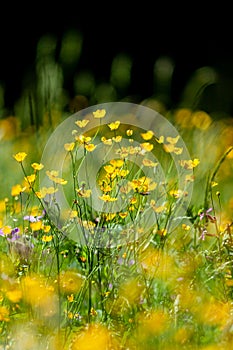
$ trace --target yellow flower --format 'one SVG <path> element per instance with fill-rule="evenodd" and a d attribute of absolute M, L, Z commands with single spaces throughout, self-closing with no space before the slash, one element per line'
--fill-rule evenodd
<path fill-rule="evenodd" d="M 0 306 L 0 321 L 2 321 L 9 322 L 10 320 L 9 316 L 10 312 L 8 308 L 4 306 Z"/>
<path fill-rule="evenodd" d="M 141 148 L 146 152 L 150 152 L 153 148 L 154 147 L 153 144 L 149 143 L 150 142 L 147 142 L 140 144 Z"/>
<path fill-rule="evenodd" d="M 78 211 L 76 210 L 72 210 L 70 214 L 70 218 L 74 218 L 78 216 Z"/>
<path fill-rule="evenodd" d="M 164 136 L 160 136 L 159 138 L 156 138 L 156 141 L 160 144 L 162 144 L 164 141 Z"/>
<path fill-rule="evenodd" d="M 64 185 L 67 184 L 67 180 L 66 180 L 62 178 L 56 178 L 52 181 L 58 184 Z"/>
<path fill-rule="evenodd" d="M 28 183 L 32 184 L 35 180 L 36 179 L 36 175 L 34 174 L 30 175 L 29 175 L 25 177 L 25 179 Z"/>
<path fill-rule="evenodd" d="M 168 137 L 166 138 L 167 142 L 169 142 L 171 144 L 176 144 L 178 141 L 180 137 L 179 134 L 178 136 L 174 138 L 170 137 Z"/>
<path fill-rule="evenodd" d="M 88 152 L 92 152 L 96 147 L 96 145 L 92 144 L 87 144 L 86 146 L 85 144 L 85 148 Z"/>
<path fill-rule="evenodd" d="M 35 221 L 37 222 L 32 222 L 31 221 L 30 226 L 32 230 L 33 231 L 39 231 L 42 227 L 42 222 L 40 221 Z"/>
<path fill-rule="evenodd" d="M 82 188 L 81 188 L 77 190 L 76 190 L 79 196 L 85 198 L 89 198 L 91 194 L 92 191 L 89 189 L 86 190 Z"/>
<path fill-rule="evenodd" d="M 58 176 L 59 172 L 58 174 L 58 171 L 52 170 L 50 171 L 46 171 L 46 175 L 52 180 L 53 180 L 53 178 Z"/>
<path fill-rule="evenodd" d="M 52 194 L 58 191 L 58 189 L 53 187 L 53 186 L 46 188 L 47 195 L 48 194 Z"/>
<path fill-rule="evenodd" d="M 64 144 L 64 147 L 66 151 L 72 151 L 74 148 L 75 144 L 73 141 L 72 143 L 68 143 Z"/>
<path fill-rule="evenodd" d="M 106 110 L 104 109 L 99 109 L 93 112 L 93 114 L 94 118 L 98 119 L 103 118 L 106 114 Z"/>
<path fill-rule="evenodd" d="M 142 162 L 144 166 L 153 167 L 157 166 L 159 164 L 154 162 L 153 162 L 150 160 L 145 158 Z"/>
<path fill-rule="evenodd" d="M 110 221 L 114 219 L 116 217 L 116 213 L 108 213 L 107 215 L 106 213 L 105 219 L 106 221 Z"/>
<path fill-rule="evenodd" d="M 173 153 L 172 152 L 178 155 L 179 155 L 183 152 L 183 148 L 175 147 L 175 144 L 171 143 L 167 144 L 164 144 L 163 147 L 165 151 L 165 152 L 169 153 Z"/>
<path fill-rule="evenodd" d="M 13 155 L 13 156 L 17 162 L 22 162 L 25 158 L 27 155 L 25 152 L 18 152 L 17 154 Z"/>
<path fill-rule="evenodd" d="M 154 190 L 157 186 L 157 183 L 153 182 L 152 183 L 152 179 L 144 176 L 138 179 L 135 179 L 133 180 L 129 183 L 132 189 L 136 192 L 141 193 L 150 191 Z"/>
<path fill-rule="evenodd" d="M 36 192 L 36 196 L 41 199 L 45 197 L 48 194 L 52 194 L 58 191 L 58 189 L 51 186 L 51 187 L 46 188 L 46 187 L 41 188 L 40 190 Z"/>
<path fill-rule="evenodd" d="M 141 133 L 142 138 L 146 141 L 150 140 L 154 135 L 154 132 L 150 130 L 145 133 Z"/>
<path fill-rule="evenodd" d="M 67 184 L 67 180 L 61 179 L 63 178 L 58 178 L 58 171 L 53 170 L 51 171 L 46 171 L 46 175 L 50 178 L 49 179 L 55 183 L 57 183 L 63 185 Z"/>
<path fill-rule="evenodd" d="M 181 197 L 182 197 L 182 196 L 184 193 L 182 190 L 178 189 L 177 190 L 175 189 L 171 190 L 170 189 L 169 193 L 171 196 L 177 199 Z"/>
<path fill-rule="evenodd" d="M 73 302 L 74 300 L 74 295 L 72 294 L 67 296 L 67 300 L 70 302 Z"/>
<path fill-rule="evenodd" d="M 186 231 L 189 231 L 191 228 L 189 225 L 183 224 L 182 225 L 182 229 Z"/>
<path fill-rule="evenodd" d="M 11 290 L 11 289 L 6 292 L 6 295 L 9 300 L 14 303 L 18 303 L 21 300 L 22 296 L 22 292 L 19 288 L 18 290 L 15 286 L 15 288 Z"/>
<path fill-rule="evenodd" d="M 20 195 L 21 193 L 25 191 L 26 187 L 23 187 L 19 184 L 17 184 L 13 186 L 12 185 L 11 194 L 13 197 L 16 196 Z"/>
<path fill-rule="evenodd" d="M 161 236 L 166 236 L 167 232 L 167 231 L 164 227 L 163 229 L 157 230 L 157 234 L 159 234 Z"/>
<path fill-rule="evenodd" d="M 110 159 L 110 164 L 114 166 L 114 167 L 118 167 L 119 168 L 123 166 L 124 162 L 124 160 L 120 159 L 112 159 L 111 161 Z"/>
<path fill-rule="evenodd" d="M 78 126 L 78 127 L 83 128 L 89 123 L 89 120 L 84 119 L 80 121 L 79 120 L 74 123 Z"/>
<path fill-rule="evenodd" d="M 118 129 L 119 125 L 120 125 L 120 121 L 117 121 L 113 122 L 109 124 L 108 123 L 108 127 L 111 129 L 109 130 L 114 130 Z"/>
<path fill-rule="evenodd" d="M 79 135 L 75 137 L 75 140 L 79 142 L 81 144 L 86 144 L 91 141 L 91 137 L 86 136 L 82 135 Z"/>
<path fill-rule="evenodd" d="M 32 163 L 31 165 L 34 170 L 38 171 L 42 169 L 43 169 L 44 165 L 40 163 L 41 164 L 37 163 Z"/>
<path fill-rule="evenodd" d="M 133 132 L 133 130 L 132 129 L 128 129 L 126 132 L 127 136 L 132 136 Z"/>
<path fill-rule="evenodd" d="M 52 235 L 46 236 L 48 235 L 43 235 L 42 240 L 43 242 L 47 242 L 46 243 L 51 241 L 53 237 Z"/>
<path fill-rule="evenodd" d="M 9 226 L 3 226 L 1 230 L 2 230 L 2 232 L 6 235 L 11 233 L 12 228 Z"/>
<path fill-rule="evenodd" d="M 104 165 L 104 170 L 109 174 L 110 174 L 114 173 L 115 169 L 115 167 L 111 165 L 106 165 L 105 167 Z"/>
<path fill-rule="evenodd" d="M 136 197 L 132 197 L 130 200 L 131 205 L 132 204 L 136 204 L 137 202 L 137 198 Z"/>
<path fill-rule="evenodd" d="M 119 176 L 121 177 L 125 177 L 129 174 L 129 170 L 122 169 L 121 171 L 120 169 Z"/>
<path fill-rule="evenodd" d="M 182 154 L 183 150 L 183 148 L 179 147 L 175 147 L 173 152 L 178 155 Z"/>
<path fill-rule="evenodd" d="M 126 217 L 128 214 L 128 212 L 120 212 L 119 215 L 122 219 L 126 218 Z"/>
<path fill-rule="evenodd" d="M 167 208 L 166 207 L 162 205 L 163 206 L 157 206 L 159 207 L 154 206 L 153 209 L 156 213 L 160 213 L 167 210 Z"/>
<path fill-rule="evenodd" d="M 170 153 L 172 153 L 173 152 L 175 148 L 174 144 L 164 144 L 163 147 L 165 151 L 165 152 Z"/>
<path fill-rule="evenodd" d="M 102 138 L 101 136 L 101 141 L 106 145 L 112 145 L 112 139 L 105 139 L 107 138 L 103 136 Z"/>
<path fill-rule="evenodd" d="M 123 137 L 119 135 L 115 137 L 112 137 L 112 140 L 117 143 L 121 142 L 122 138 Z"/>
<path fill-rule="evenodd" d="M 50 225 L 42 225 L 42 228 L 45 233 L 48 233 L 50 231 L 51 227 Z"/>
<path fill-rule="evenodd" d="M 99 196 L 100 199 L 106 202 L 110 202 L 117 201 L 117 198 L 110 197 L 110 195 L 106 194 L 101 195 L 103 196 Z"/>
<path fill-rule="evenodd" d="M 200 162 L 200 160 L 196 158 L 193 160 L 180 160 L 180 165 L 186 169 L 190 170 L 197 166 Z"/>

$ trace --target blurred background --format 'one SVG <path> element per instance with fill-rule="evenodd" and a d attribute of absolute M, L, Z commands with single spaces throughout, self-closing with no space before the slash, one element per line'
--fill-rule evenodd
<path fill-rule="evenodd" d="M 183 105 L 203 109 L 219 117 L 223 113 L 231 116 L 233 112 L 233 75 L 232 30 L 227 7 L 218 4 L 205 9 L 197 5 L 187 7 L 158 2 L 134 4 L 132 8 L 120 3 L 114 4 L 109 8 L 96 4 L 80 3 L 76 5 L 67 3 L 62 5 L 42 4 L 35 7 L 5 4 L 1 12 L 0 35 L 0 61 L 1 115 L 16 114 L 16 105 L 25 93 L 35 94 L 35 89 L 45 84 L 52 94 L 59 89 L 63 90 L 64 106 L 67 110 L 70 101 L 78 95 L 86 96 L 90 105 L 102 101 L 129 99 L 138 103 L 150 97 L 155 97 L 170 109 Z"/>

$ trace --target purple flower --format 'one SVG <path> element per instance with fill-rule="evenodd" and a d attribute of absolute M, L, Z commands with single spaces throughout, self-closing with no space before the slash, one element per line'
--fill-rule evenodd
<path fill-rule="evenodd" d="M 4 236 L 3 237 L 5 236 L 3 231 L 2 230 L 1 228 L 0 230 L 0 236 Z"/>
<path fill-rule="evenodd" d="M 207 209 L 207 210 L 202 212 L 199 214 L 200 218 L 201 221 L 205 216 L 208 216 L 208 213 L 212 211 L 212 208 L 211 208 Z"/>
<path fill-rule="evenodd" d="M 41 219 L 42 219 L 44 215 L 36 216 L 30 215 L 26 215 L 25 217 L 24 215 L 24 220 L 29 220 L 27 221 L 34 223 L 32 222 L 37 222 Z"/>
<path fill-rule="evenodd" d="M 135 264 L 135 260 L 133 259 L 132 258 L 129 262 L 129 266 L 131 266 Z"/>
<path fill-rule="evenodd" d="M 205 240 L 205 237 L 207 233 L 207 230 L 203 228 L 201 228 L 201 234 L 199 238 L 200 239 L 203 241 Z"/>
<path fill-rule="evenodd" d="M 7 234 L 7 239 L 9 242 L 13 242 L 20 238 L 20 234 L 19 233 L 20 231 L 18 227 L 17 227 L 13 229 L 12 229 L 10 234 L 8 236 Z"/>
<path fill-rule="evenodd" d="M 209 221 L 213 223 L 216 222 L 216 217 L 212 215 L 211 215 L 208 213 L 212 211 L 212 208 L 210 208 L 204 212 L 202 212 L 199 214 L 200 218 L 201 221 L 205 216 L 206 218 L 207 223 Z"/>

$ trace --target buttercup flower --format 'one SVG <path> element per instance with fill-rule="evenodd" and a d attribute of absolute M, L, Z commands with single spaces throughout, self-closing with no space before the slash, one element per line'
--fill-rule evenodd
<path fill-rule="evenodd" d="M 72 143 L 68 143 L 64 144 L 64 147 L 67 152 L 68 150 L 68 152 L 73 150 L 75 145 L 75 144 L 73 141 Z"/>
<path fill-rule="evenodd" d="M 104 109 L 99 109 L 93 112 L 93 114 L 94 118 L 98 119 L 103 118 L 106 114 L 106 110 Z"/>
<path fill-rule="evenodd" d="M 44 165 L 40 163 L 35 163 L 37 162 L 33 163 L 32 162 L 31 166 L 34 170 L 38 171 L 42 169 L 43 169 Z"/>
<path fill-rule="evenodd" d="M 120 121 L 117 121 L 113 122 L 109 124 L 108 123 L 108 127 L 111 129 L 109 130 L 114 130 L 118 129 L 119 125 L 120 125 Z"/>
<path fill-rule="evenodd" d="M 149 130 L 145 133 L 141 133 L 142 138 L 146 141 L 150 140 L 154 135 L 154 132 L 150 130 Z"/>
<path fill-rule="evenodd" d="M 24 152 L 18 152 L 17 154 L 13 155 L 13 156 L 17 162 L 21 163 L 26 157 L 28 155 Z"/>
<path fill-rule="evenodd" d="M 89 120 L 84 119 L 80 121 L 79 120 L 74 123 L 78 126 L 78 127 L 83 128 L 89 123 Z"/>

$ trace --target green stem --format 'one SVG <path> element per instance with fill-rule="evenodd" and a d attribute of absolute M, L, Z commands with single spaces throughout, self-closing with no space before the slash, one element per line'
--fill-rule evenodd
<path fill-rule="evenodd" d="M 220 167 L 225 160 L 229 153 L 233 150 L 233 146 L 230 146 L 221 157 L 218 162 L 211 175 L 208 176 L 206 187 L 204 203 L 204 209 L 207 210 L 208 208 L 209 194 L 211 190 L 211 185 L 213 181 L 214 181 L 217 174 L 220 168 Z"/>

